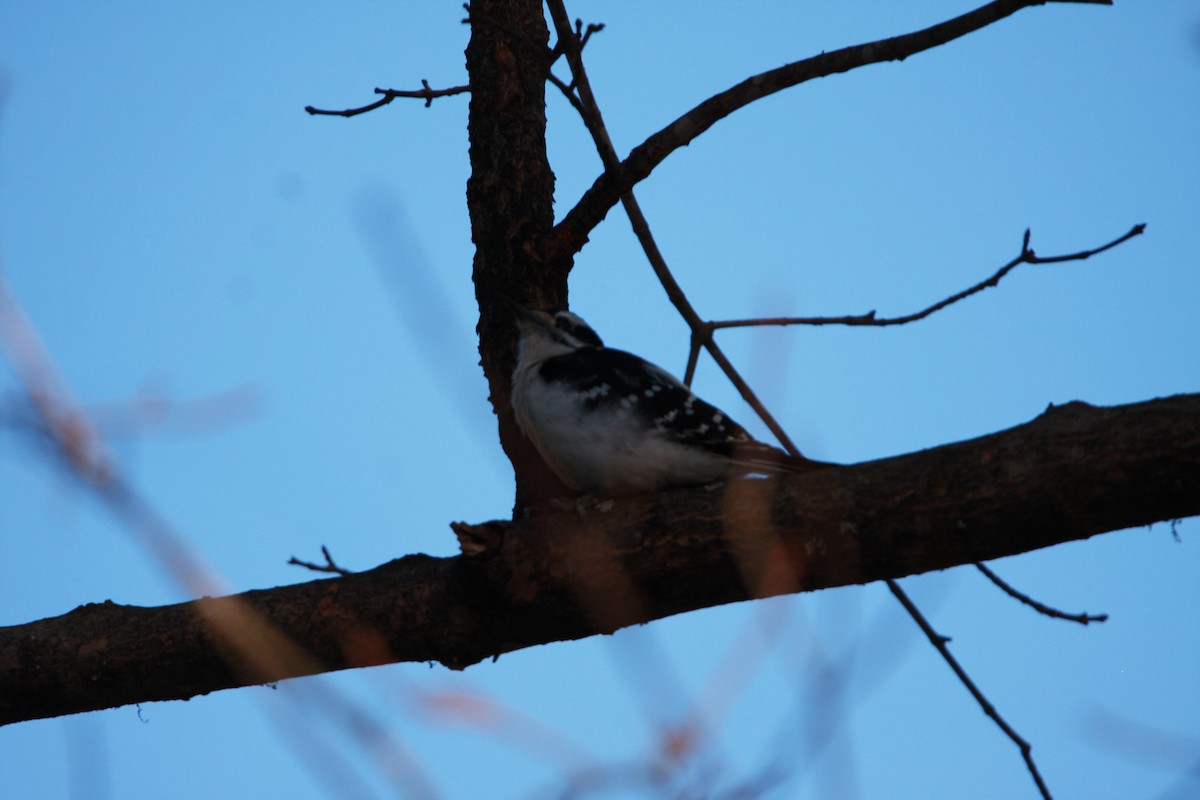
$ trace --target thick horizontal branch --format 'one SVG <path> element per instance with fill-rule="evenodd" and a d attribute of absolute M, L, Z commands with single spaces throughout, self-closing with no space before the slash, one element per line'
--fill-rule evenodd
<path fill-rule="evenodd" d="M 616 171 L 606 169 L 556 227 L 543 246 L 543 259 L 550 262 L 565 260 L 581 249 L 594 229 L 626 192 L 646 177 L 673 152 L 687 145 L 718 121 L 747 105 L 772 94 L 811 80 L 849 71 L 867 65 L 903 59 L 962 37 L 1028 7 L 1054 2 L 1077 2 L 1111 5 L 1111 0 L 996 0 L 963 15 L 919 31 L 877 41 L 843 48 L 798 61 L 755 75 L 704 101 L 657 132 L 633 150 Z"/>
<path fill-rule="evenodd" d="M 1181 396 L 1103 409 L 1077 403 L 1052 408 L 1031 423 L 977 439 L 889 459 L 777 479 L 732 481 L 721 492 L 702 488 L 669 492 L 600 505 L 586 514 L 550 514 L 519 522 L 456 527 L 468 557 L 407 556 L 364 573 L 237 595 L 157 608 L 96 604 L 30 624 L 0 628 L 0 724 L 154 700 L 179 699 L 254 682 L 398 661 L 437 661 L 457 669 L 503 653 L 544 643 L 581 638 L 687 611 L 753 598 L 898 577 L 1006 556 L 1106 532 L 1200 514 L 1200 395 Z M 233 604 L 253 611 L 308 654 L 263 677 L 261 663 L 250 669 L 214 636 L 207 621 L 222 616 L 226 633 L 238 623 Z"/>

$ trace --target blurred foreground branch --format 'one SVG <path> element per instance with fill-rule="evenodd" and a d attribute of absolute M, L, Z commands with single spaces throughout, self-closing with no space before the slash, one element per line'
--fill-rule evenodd
<path fill-rule="evenodd" d="M 319 672 L 402 661 L 436 661 L 457 669 L 506 652 L 555 641 L 577 639 L 699 608 L 754 598 L 892 578 L 1005 556 L 1111 531 L 1200 514 L 1200 394 L 1106 408 L 1077 403 L 1052 408 L 1030 423 L 985 437 L 892 458 L 781 479 L 734 481 L 719 491 L 697 488 L 623 500 L 590 512 L 547 514 L 514 523 L 491 523 L 494 535 L 470 557 L 408 556 L 362 573 L 235 596 L 309 654 L 302 670 L 262 677 L 221 644 L 204 619 L 228 599 L 210 598 L 156 609 L 93 603 L 56 618 L 0 629 L 0 724 L 156 700 L 183 699 L 225 688 Z"/>

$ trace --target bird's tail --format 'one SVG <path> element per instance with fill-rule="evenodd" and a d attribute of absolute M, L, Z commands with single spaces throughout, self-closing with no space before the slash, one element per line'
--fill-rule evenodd
<path fill-rule="evenodd" d="M 730 456 L 733 463 L 746 472 L 783 473 L 800 473 L 836 467 L 840 465 L 834 463 L 814 460 L 801 456 L 794 456 L 777 448 L 757 442 L 752 442 L 737 445 Z"/>

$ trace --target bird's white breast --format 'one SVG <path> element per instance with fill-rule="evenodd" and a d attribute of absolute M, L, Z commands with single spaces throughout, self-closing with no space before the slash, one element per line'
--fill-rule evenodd
<path fill-rule="evenodd" d="M 566 485 L 579 492 L 649 492 L 666 486 L 709 482 L 722 479 L 729 471 L 729 460 L 678 443 L 648 425 L 637 408 L 637 398 L 616 398 L 597 407 L 587 406 L 588 395 L 572 392 L 563 384 L 537 380 L 537 364 L 518 366 L 514 377 L 513 404 L 517 421 L 544 459 Z M 601 395 L 610 390 L 607 384 L 599 384 L 590 391 Z"/>

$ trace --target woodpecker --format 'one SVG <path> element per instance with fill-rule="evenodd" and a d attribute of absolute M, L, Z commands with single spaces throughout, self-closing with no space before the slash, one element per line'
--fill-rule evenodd
<path fill-rule="evenodd" d="M 685 384 L 663 369 L 631 353 L 608 347 L 584 320 L 568 310 L 534 311 L 512 304 L 519 331 L 517 364 L 512 379 L 512 401 L 517 423 L 561 481 L 572 490 L 586 494 L 623 495 L 689 485 L 711 484 L 736 475 L 808 471 L 833 465 L 793 456 L 756 440 L 726 414 L 693 394 Z"/>

